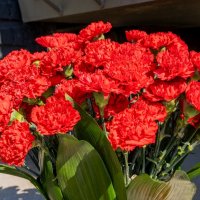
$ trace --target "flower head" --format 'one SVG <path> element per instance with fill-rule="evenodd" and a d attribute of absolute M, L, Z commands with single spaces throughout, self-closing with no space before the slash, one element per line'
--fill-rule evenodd
<path fill-rule="evenodd" d="M 120 148 L 127 151 L 133 150 L 136 147 L 141 147 L 145 145 L 150 144 L 155 142 L 156 134 L 158 127 L 156 120 L 163 121 L 166 116 L 166 112 L 165 108 L 162 104 L 156 103 L 151 103 L 140 98 L 131 108 L 128 108 L 121 112 L 120 112 L 114 116 L 113 120 L 109 123 L 107 127 L 109 131 L 109 139 L 114 149 Z"/>
<path fill-rule="evenodd" d="M 184 92 L 187 86 L 187 85 L 184 79 L 179 78 L 170 81 L 166 81 L 156 80 L 155 81 L 153 84 L 146 88 L 145 92 L 143 94 L 148 100 L 156 102 L 157 101 L 170 101 L 177 98 L 180 94 Z"/>
<path fill-rule="evenodd" d="M 63 134 L 64 134 L 73 129 L 74 125 L 80 120 L 80 116 L 78 112 L 72 106 L 70 102 L 64 99 L 59 99 L 54 96 L 48 98 L 46 104 L 42 106 L 36 106 L 32 109 L 31 116 L 32 121 L 35 123 L 39 132 L 44 135 L 53 135 L 58 133 Z"/>
<path fill-rule="evenodd" d="M 85 28 L 80 31 L 78 37 L 79 41 L 83 42 L 90 41 L 96 37 L 100 36 L 101 34 L 109 32 L 112 27 L 112 26 L 109 22 L 105 23 L 102 21 L 98 21 L 100 22 L 94 22 L 89 25 Z"/>
<path fill-rule="evenodd" d="M 32 148 L 33 142 L 36 138 L 30 132 L 28 123 L 24 122 L 15 121 L 9 126 L 7 126 L 0 136 L 0 160 L 10 165 L 20 166 L 24 164 L 24 161 L 27 154 L 30 149 Z"/>
<path fill-rule="evenodd" d="M 195 81 L 191 81 L 188 86 L 186 90 L 186 99 L 188 102 L 189 103 L 195 107 L 195 110 L 196 108 L 199 112 L 200 110 L 200 82 Z"/>

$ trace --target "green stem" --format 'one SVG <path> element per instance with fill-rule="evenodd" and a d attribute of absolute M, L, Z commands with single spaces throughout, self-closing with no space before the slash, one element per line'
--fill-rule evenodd
<path fill-rule="evenodd" d="M 125 174 L 124 172 L 125 178 L 125 185 L 127 186 L 130 182 L 129 173 L 129 169 L 128 156 L 128 152 L 123 152 L 124 157 L 125 161 Z"/>
<path fill-rule="evenodd" d="M 196 134 L 199 129 L 196 129 L 189 138 L 188 141 L 189 143 L 191 141 Z M 187 147 L 187 144 L 186 145 Z"/>
<path fill-rule="evenodd" d="M 146 147 L 145 145 L 142 149 L 142 160 L 143 158 L 142 167 L 142 173 L 145 173 L 145 166 L 146 164 L 145 163 L 145 158 L 146 160 L 145 155 L 146 150 L 145 152 L 146 148 Z"/>
<path fill-rule="evenodd" d="M 102 127 L 104 134 L 105 132 L 106 137 L 108 137 L 108 136 L 105 123 L 104 114 L 104 108 L 100 108 L 99 106 L 100 115 Z"/>
<path fill-rule="evenodd" d="M 160 147 L 160 139 L 161 133 L 159 130 L 157 133 L 156 139 L 156 143 L 154 157 L 156 158 L 158 156 Z"/>
<path fill-rule="evenodd" d="M 190 142 L 196 134 L 198 130 L 199 129 L 196 129 L 189 138 L 187 142 L 186 141 L 182 147 L 179 146 L 182 153 L 183 151 L 183 154 L 181 154 L 174 156 L 170 162 L 170 165 L 175 162 L 177 158 L 180 158 L 178 157 L 184 154 L 186 149 L 190 144 Z"/>
<path fill-rule="evenodd" d="M 160 146 L 160 140 L 161 132 L 160 129 L 157 133 L 156 138 L 155 153 L 154 151 L 153 160 L 154 160 L 158 157 Z M 152 163 L 150 171 L 150 175 L 152 175 L 154 172 L 156 167 L 155 163 Z"/>
<path fill-rule="evenodd" d="M 162 172 L 162 174 L 165 174 L 171 171 L 178 163 L 182 161 L 182 159 L 184 159 L 186 155 L 188 155 L 190 152 L 190 150 L 189 150 L 183 154 L 180 156 L 179 155 L 175 161 L 174 159 L 174 162 L 170 164 L 170 165 L 167 169 Z"/>
<path fill-rule="evenodd" d="M 135 168 L 135 163 L 140 153 L 140 150 L 137 146 L 134 151 L 135 151 L 135 152 L 132 159 L 131 164 L 132 165 L 131 170 L 133 171 Z"/>
<path fill-rule="evenodd" d="M 177 138 L 176 137 L 172 137 L 166 148 L 163 152 L 163 155 L 161 155 L 158 161 L 158 164 L 154 170 L 153 169 L 151 176 L 152 174 L 152 178 L 156 178 L 157 174 L 160 172 L 165 161 L 165 159 L 171 151 L 176 143 L 177 142 Z"/>
<path fill-rule="evenodd" d="M 89 112 L 92 117 L 94 118 L 95 116 L 95 112 L 93 107 L 92 102 L 90 98 L 86 98 L 86 101 L 89 108 Z"/>

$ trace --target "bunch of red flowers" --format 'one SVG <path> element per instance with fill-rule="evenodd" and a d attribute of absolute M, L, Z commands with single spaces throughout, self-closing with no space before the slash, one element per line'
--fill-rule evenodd
<path fill-rule="evenodd" d="M 0 61 L 0 160 L 11 165 L 23 165 L 25 157 L 30 149 L 36 146 L 37 135 L 46 135 L 65 134 L 73 129 L 76 124 L 80 119 L 80 115 L 66 98 L 66 94 L 70 96 L 80 105 L 90 111 L 86 102 L 90 101 L 91 113 L 104 129 L 113 148 L 130 151 L 137 147 L 141 147 L 155 142 L 158 124 L 164 122 L 171 112 L 168 105 L 172 102 L 182 102 L 192 105 L 198 114 L 200 110 L 200 84 L 199 80 L 200 60 L 200 53 L 190 52 L 186 44 L 176 35 L 170 32 L 161 32 L 150 34 L 137 30 L 126 31 L 127 42 L 121 44 L 110 39 L 105 39 L 103 34 L 109 32 L 112 24 L 100 21 L 89 25 L 77 34 L 67 33 L 56 33 L 52 35 L 37 38 L 36 42 L 48 49 L 48 51 L 31 53 L 25 50 L 13 51 Z M 182 106 L 182 114 L 180 118 L 185 124 L 190 123 L 194 126 L 194 117 L 196 128 L 200 117 L 191 116 L 187 112 L 186 106 Z M 16 112 L 23 117 L 19 120 L 16 116 Z M 29 129 L 34 124 L 36 130 Z"/>

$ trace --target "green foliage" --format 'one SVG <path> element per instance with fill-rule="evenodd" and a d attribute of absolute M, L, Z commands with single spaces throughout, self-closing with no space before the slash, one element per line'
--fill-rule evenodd
<path fill-rule="evenodd" d="M 63 200 L 63 196 L 61 191 L 57 183 L 57 179 L 55 177 L 53 172 L 53 168 L 52 163 L 49 158 L 48 155 L 44 154 L 43 161 L 43 167 L 42 172 L 40 178 L 40 180 L 44 189 L 46 192 L 50 200 Z"/>
<path fill-rule="evenodd" d="M 195 178 L 200 175 L 200 163 L 197 163 L 192 169 L 187 172 L 187 174 L 190 179 L 191 180 Z"/>
<path fill-rule="evenodd" d="M 60 187 L 63 194 L 64 199 L 75 200 L 112 200 L 116 199 L 116 195 L 114 190 L 113 185 L 104 163 L 98 153 L 88 142 L 84 141 L 80 141 L 72 136 L 68 135 L 60 135 L 59 138 L 58 156 L 57 157 L 56 167 L 58 183 Z"/>
<path fill-rule="evenodd" d="M 170 181 L 166 182 L 157 181 L 150 178 L 150 176 L 146 174 L 143 174 L 138 176 L 132 180 L 127 189 L 127 200 L 132 200 L 134 199 L 139 200 L 143 200 L 148 198 L 148 200 L 192 200 L 193 197 L 196 191 L 196 188 L 194 184 L 190 182 L 185 172 L 181 171 L 176 171 L 174 175 Z"/>
<path fill-rule="evenodd" d="M 77 125 L 75 126 L 75 130 L 77 138 L 79 139 L 88 141 L 98 152 L 103 160 L 110 175 L 116 194 L 118 200 L 125 200 L 126 198 L 126 194 L 124 180 L 122 171 L 121 166 L 118 159 L 109 142 L 104 133 L 93 118 L 79 106 L 75 103 L 75 108 L 78 110 L 81 115 L 81 119 Z"/>

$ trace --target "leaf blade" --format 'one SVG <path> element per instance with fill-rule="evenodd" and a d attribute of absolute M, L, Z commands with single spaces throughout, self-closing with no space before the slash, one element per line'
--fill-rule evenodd
<path fill-rule="evenodd" d="M 182 171 L 176 171 L 176 172 L 173 177 L 170 181 L 166 182 L 157 181 L 152 179 L 146 174 L 140 175 L 133 179 L 127 189 L 127 200 L 138 199 L 136 200 L 141 200 L 146 199 L 147 196 L 149 200 L 192 200 L 193 197 L 196 191 L 196 188 L 194 184 L 190 182 L 186 174 Z"/>
<path fill-rule="evenodd" d="M 115 192 L 111 181 L 108 173 L 104 164 L 99 155 L 96 151 L 90 144 L 85 141 L 79 141 L 73 137 L 68 135 L 59 136 L 59 145 L 56 166 L 57 175 L 58 183 L 63 193 L 64 199 L 83 200 L 88 200 L 92 199 L 96 200 L 100 199 L 105 200 L 110 200 L 115 199 Z"/>
<path fill-rule="evenodd" d="M 109 172 L 117 197 L 118 200 L 126 200 L 126 193 L 123 175 L 122 171 L 121 166 L 116 155 L 111 146 L 104 133 L 101 129 L 97 123 L 87 112 L 83 110 L 80 106 L 73 102 L 75 106 L 75 107 L 79 112 L 81 114 L 81 118 L 82 118 L 75 127 L 75 131 L 77 136 L 79 139 L 88 141 L 98 152 L 103 160 Z"/>
<path fill-rule="evenodd" d="M 190 179 L 191 180 L 195 178 L 200 175 L 200 163 L 197 163 L 192 169 L 187 172 L 187 174 Z"/>

